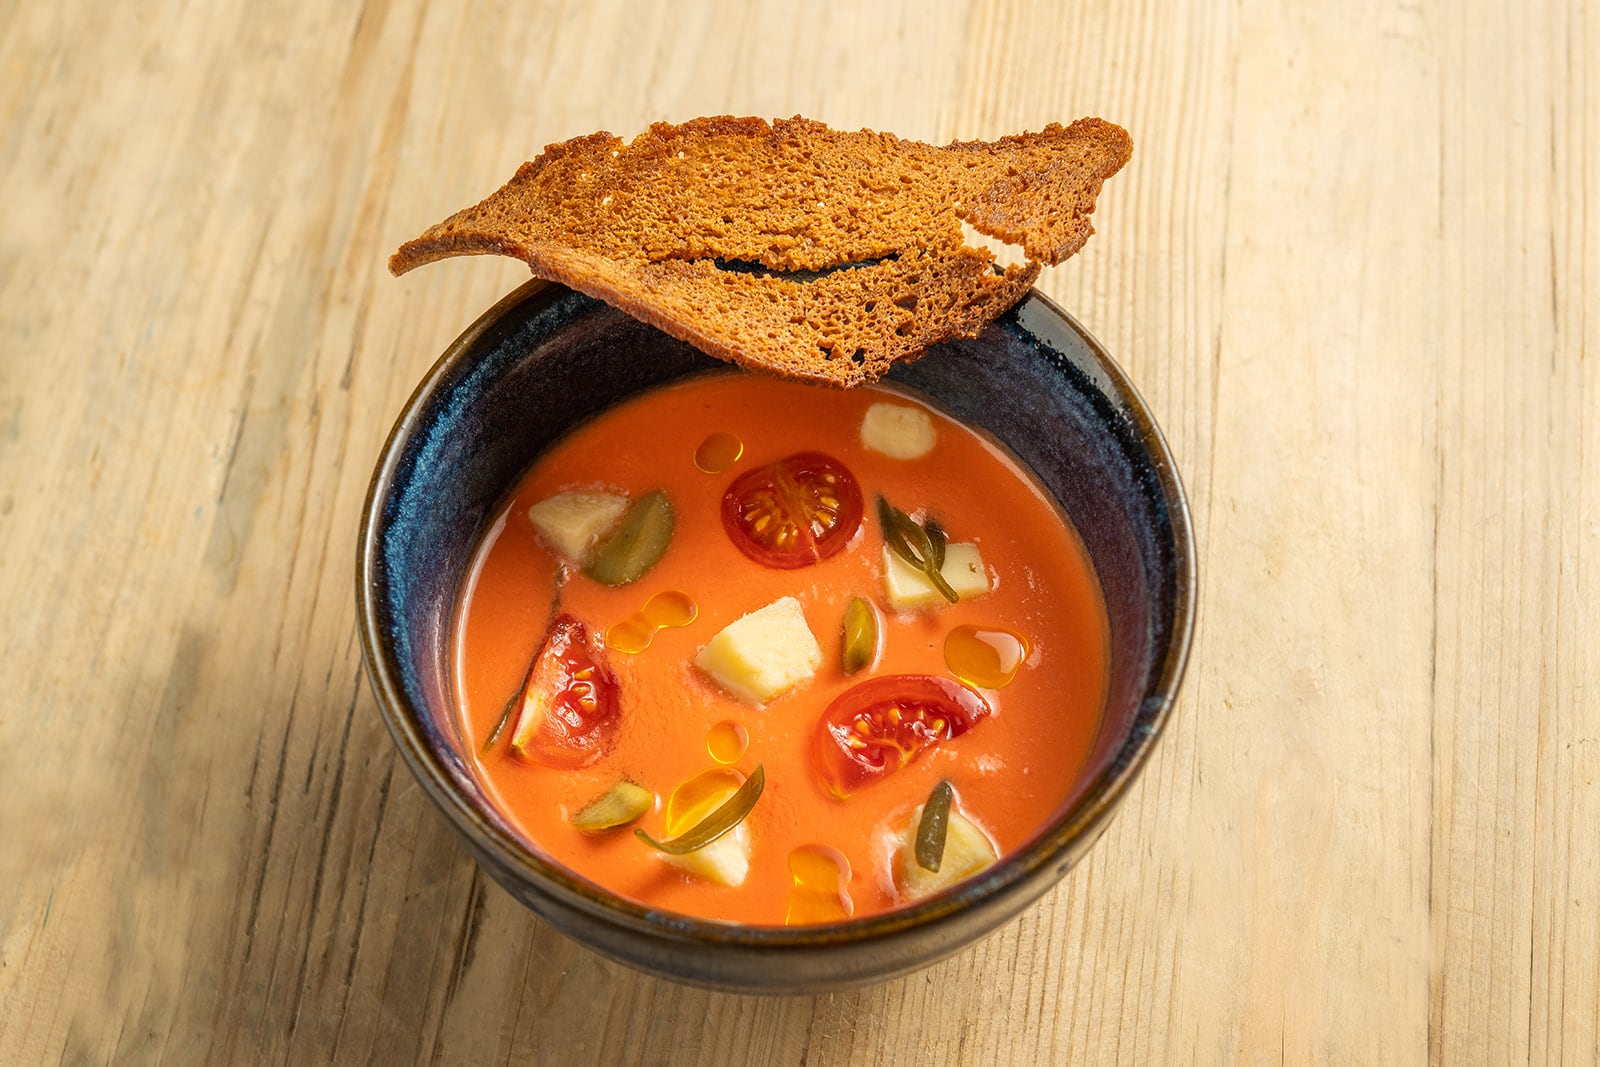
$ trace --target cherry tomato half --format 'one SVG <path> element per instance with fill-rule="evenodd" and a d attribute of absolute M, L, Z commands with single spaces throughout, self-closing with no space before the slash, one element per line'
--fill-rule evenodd
<path fill-rule="evenodd" d="M 916 759 L 925 749 L 962 734 L 992 711 L 982 695 L 952 679 L 923 675 L 896 675 L 876 678 L 846 690 L 830 704 L 819 723 L 814 739 L 814 753 L 820 778 L 831 791 L 841 797 L 890 774 Z"/>
<path fill-rule="evenodd" d="M 732 542 L 749 558 L 774 569 L 794 569 L 817 563 L 841 551 L 861 524 L 864 503 L 858 483 L 850 471 L 837 459 L 819 452 L 803 452 L 745 472 L 730 485 L 722 500 L 722 522 Z"/>
<path fill-rule="evenodd" d="M 599 635 L 591 632 L 583 622 L 564 612 L 554 620 L 524 686 L 522 708 L 510 743 L 515 754 L 556 768 L 569 769 L 586 766 L 603 756 L 614 744 L 619 724 L 619 685 L 605 662 Z"/>

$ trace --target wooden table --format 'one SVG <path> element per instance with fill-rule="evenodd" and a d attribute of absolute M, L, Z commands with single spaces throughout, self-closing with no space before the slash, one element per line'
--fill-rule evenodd
<path fill-rule="evenodd" d="M 1600 12 L 1585 4 L 995 3 L 766 4 L 62 3 L 22 0 L 0 15 L 0 663 L 0 1062 L 1022 1063 L 1595 1061 L 1600 1055 L 1600 147 Z M 1133 131 L 1135 160 L 1105 188 L 1090 245 L 1040 282 L 1116 352 L 1164 424 L 1192 496 L 1203 574 L 1199 633 L 1177 716 L 1131 800 L 1084 864 L 1028 914 L 957 958 L 898 982 L 813 999 L 716 995 L 640 976 L 570 943 L 481 876 L 396 757 L 362 673 L 351 590 L 357 519 L 372 463 L 398 407 L 446 342 L 526 273 L 512 261 L 462 260 L 395 281 L 384 258 L 405 237 L 492 189 L 549 141 L 720 112 L 813 118 L 943 143 L 1101 114 Z"/>

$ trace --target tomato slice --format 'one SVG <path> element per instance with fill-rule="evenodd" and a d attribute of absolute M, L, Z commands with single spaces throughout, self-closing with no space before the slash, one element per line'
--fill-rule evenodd
<path fill-rule="evenodd" d="M 732 542 L 749 558 L 774 569 L 795 569 L 817 563 L 840 552 L 859 528 L 863 514 L 863 498 L 855 477 L 839 460 L 820 452 L 801 452 L 746 472 L 732 483 L 722 499 L 722 522 Z"/>
<path fill-rule="evenodd" d="M 952 679 L 923 675 L 895 675 L 876 678 L 846 690 L 829 705 L 818 725 L 813 746 L 820 778 L 831 791 L 842 797 L 909 764 L 930 747 L 960 735 L 992 712 L 982 695 Z"/>
<path fill-rule="evenodd" d="M 619 725 L 619 685 L 606 664 L 600 637 L 579 620 L 564 612 L 556 617 L 531 668 L 524 687 L 522 708 L 511 741 L 512 751 L 526 759 L 561 769 L 579 768 L 593 763 L 613 747 Z"/>

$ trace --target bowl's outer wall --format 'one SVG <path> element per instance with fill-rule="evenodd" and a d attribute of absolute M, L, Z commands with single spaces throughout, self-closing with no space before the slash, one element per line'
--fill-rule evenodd
<path fill-rule="evenodd" d="M 493 806 L 463 759 L 449 663 L 456 598 L 479 537 L 521 475 L 555 439 L 630 395 L 722 364 L 593 299 L 556 286 L 528 286 L 507 299 L 436 366 L 396 428 L 372 489 L 363 554 L 366 641 L 373 684 L 402 754 L 487 872 L 535 912 L 606 955 L 667 977 L 738 991 L 799 992 L 885 978 L 933 963 L 1008 920 L 1053 885 L 1094 842 L 1111 810 L 1100 803 L 1067 834 L 1064 820 L 1042 833 L 1027 864 L 1006 862 L 919 912 L 892 913 L 868 939 L 819 932 L 804 941 L 773 945 L 761 928 L 740 928 L 651 912 L 619 921 L 599 892 L 562 893 L 529 879 L 525 866 L 481 838 L 484 822 L 514 840 L 521 836 Z M 1032 295 L 975 339 L 941 346 L 890 375 L 1005 443 L 1058 499 L 1086 543 L 1105 595 L 1111 633 L 1111 672 L 1106 718 L 1074 804 L 1141 757 L 1174 695 L 1154 683 L 1175 639 L 1185 642 L 1192 551 L 1180 494 L 1175 515 L 1146 445 L 1160 437 L 1084 334 L 1048 302 Z"/>

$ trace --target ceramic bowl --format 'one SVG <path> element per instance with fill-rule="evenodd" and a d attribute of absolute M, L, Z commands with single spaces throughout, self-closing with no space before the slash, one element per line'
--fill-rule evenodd
<path fill-rule="evenodd" d="M 1104 724 L 1088 765 L 1065 809 L 1023 849 L 952 891 L 902 909 L 830 925 L 788 928 L 741 926 L 659 911 L 612 895 L 535 852 L 491 802 L 467 759 L 452 692 L 449 645 L 460 584 L 487 523 L 535 458 L 572 427 L 635 393 L 723 365 L 594 299 L 536 280 L 499 301 L 448 348 L 411 396 L 387 440 L 370 486 L 360 536 L 357 590 L 362 648 L 381 712 L 405 762 L 483 869 L 529 909 L 593 950 L 648 972 L 709 987 L 746 992 L 819 992 L 903 974 L 948 956 L 1014 917 L 1060 880 L 1096 839 L 1144 765 L 1173 705 L 1188 651 L 1194 619 L 1195 555 L 1185 498 L 1166 443 L 1134 389 L 1098 343 L 1048 299 L 1033 293 L 976 338 L 938 346 L 890 376 L 1004 442 L 1064 507 L 1086 543 L 1106 598 L 1111 634 L 1110 682 Z"/>

